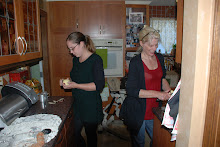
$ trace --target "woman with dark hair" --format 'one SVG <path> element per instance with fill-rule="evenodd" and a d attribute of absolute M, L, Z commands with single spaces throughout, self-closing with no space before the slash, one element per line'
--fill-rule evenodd
<path fill-rule="evenodd" d="M 60 86 L 63 86 L 64 89 L 72 89 L 72 94 L 74 99 L 74 103 L 73 107 L 74 111 L 74 143 L 76 147 L 85 147 L 86 145 L 84 138 L 81 135 L 82 128 L 84 127 L 87 138 L 87 147 L 93 147 L 97 146 L 97 135 L 96 133 L 98 125 L 103 121 L 102 102 L 100 93 L 104 87 L 105 83 L 103 64 L 101 57 L 95 53 L 95 48 L 93 43 L 89 36 L 87 36 L 79 32 L 73 32 L 66 38 L 67 48 L 69 49 L 70 53 L 74 55 L 73 60 L 73 66 L 70 75 L 71 80 L 65 83 L 63 79 L 60 80 Z"/>

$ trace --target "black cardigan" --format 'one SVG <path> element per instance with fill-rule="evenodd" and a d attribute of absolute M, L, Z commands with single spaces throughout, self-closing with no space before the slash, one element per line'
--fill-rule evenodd
<path fill-rule="evenodd" d="M 144 70 L 143 64 L 141 58 L 141 54 L 138 55 L 131 59 L 131 61 L 129 65 L 129 70 L 127 83 L 126 85 L 127 97 L 124 101 L 120 111 L 120 118 L 123 119 L 125 124 L 131 132 L 131 133 L 138 134 L 140 128 L 143 122 L 145 114 L 146 108 L 146 99 L 139 98 L 139 93 L 140 89 L 146 89 L 145 83 Z M 166 71 L 164 65 L 164 58 L 162 54 L 156 53 L 156 55 L 159 59 L 163 74 L 161 81 L 162 83 L 162 79 L 166 77 Z"/>

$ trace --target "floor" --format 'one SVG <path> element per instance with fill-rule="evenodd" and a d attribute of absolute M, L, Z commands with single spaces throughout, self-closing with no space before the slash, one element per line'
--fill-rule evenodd
<path fill-rule="evenodd" d="M 126 127 L 121 120 L 116 120 L 106 128 L 104 129 L 98 129 L 101 130 L 98 134 L 98 147 L 131 147 L 131 144 L 129 134 L 126 128 Z M 149 147 L 150 141 L 150 139 L 146 133 L 145 135 L 145 147 Z M 82 131 L 82 135 L 86 138 L 84 130 Z"/>

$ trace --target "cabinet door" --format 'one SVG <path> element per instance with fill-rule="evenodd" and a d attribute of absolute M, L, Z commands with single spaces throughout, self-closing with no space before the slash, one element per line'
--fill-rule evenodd
<path fill-rule="evenodd" d="M 102 26 L 101 23 L 101 19 L 103 15 L 102 12 L 102 3 L 100 2 L 90 1 L 86 1 L 88 2 L 77 2 L 77 8 L 76 6 L 77 11 L 77 15 L 76 20 L 78 24 L 79 30 L 80 31 L 85 34 L 90 36 L 91 37 L 95 38 L 100 37 L 101 33 Z"/>
<path fill-rule="evenodd" d="M 75 25 L 74 27 L 75 19 L 75 2 L 48 2 L 48 14 L 49 20 L 48 18 L 49 28 L 48 34 L 49 42 L 49 57 L 50 69 L 51 75 L 50 73 L 51 83 L 51 95 L 54 96 L 70 96 L 72 95 L 71 90 L 67 91 L 69 90 L 64 91 L 59 85 L 59 81 L 60 79 L 70 77 L 70 71 L 72 67 L 72 55 L 70 55 L 66 45 L 66 39 L 69 34 L 74 31 Z"/>
<path fill-rule="evenodd" d="M 55 145 L 55 147 L 66 147 L 67 145 L 66 136 L 67 136 L 66 132 L 66 128 L 65 123 L 62 130 L 63 131 L 61 131 L 57 141 Z"/>
<path fill-rule="evenodd" d="M 0 6 L 0 66 L 3 65 L 11 63 L 18 62 L 20 58 L 20 56 L 18 55 L 20 52 L 17 45 L 15 45 L 16 32 L 15 23 L 15 12 L 14 10 L 15 4 L 13 0 L 9 0 L 11 1 L 1 1 Z"/>
<path fill-rule="evenodd" d="M 120 40 L 123 36 L 123 31 L 125 27 L 125 18 L 124 20 L 125 12 L 125 5 L 123 1 L 118 2 L 112 1 L 114 2 L 104 2 L 103 5 L 103 12 L 104 16 L 102 19 L 102 36 L 109 38 L 120 38 Z"/>
<path fill-rule="evenodd" d="M 40 29 L 40 25 L 39 2 L 38 0 L 10 0 L 6 1 L 2 1 L 0 5 L 0 20 L 1 25 L 0 34 L 0 38 L 1 42 L 0 47 L 1 52 L 0 59 L 0 66 L 14 63 L 33 59 L 37 58 L 42 57 Z"/>
<path fill-rule="evenodd" d="M 29 60 L 37 58 L 42 57 L 41 40 L 40 20 L 40 16 L 39 1 L 37 0 L 16 0 L 16 3 L 20 3 L 18 4 L 23 6 L 19 7 L 20 9 L 16 9 L 16 17 L 20 17 L 20 21 L 19 24 L 17 24 L 18 29 L 19 27 L 18 38 L 19 36 L 23 38 L 24 49 L 22 57 L 22 61 Z M 22 14 L 24 16 L 19 16 Z M 21 13 L 23 10 L 23 14 Z"/>
<path fill-rule="evenodd" d="M 50 21 L 51 19 L 50 27 L 52 32 L 67 32 L 72 33 L 70 32 L 76 31 L 75 11 L 75 2 L 47 2 L 49 3 L 50 15 Z"/>

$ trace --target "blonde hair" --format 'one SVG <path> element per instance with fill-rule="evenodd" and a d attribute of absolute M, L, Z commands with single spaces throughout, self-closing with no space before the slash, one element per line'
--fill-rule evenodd
<path fill-rule="evenodd" d="M 154 39 L 156 39 L 160 40 L 160 35 L 157 30 L 156 30 L 153 28 L 146 25 L 145 25 L 139 33 L 139 41 L 142 41 L 143 43 L 148 42 L 152 43 L 150 42 Z M 144 49 L 140 46 L 137 51 L 140 52 Z"/>
<path fill-rule="evenodd" d="M 73 33 L 69 34 L 66 40 L 67 41 L 73 41 L 71 42 L 79 44 L 82 40 L 83 41 L 86 47 L 90 52 L 95 53 L 96 49 L 93 42 L 90 37 L 90 36 L 82 34 L 81 32 L 71 32 Z"/>

